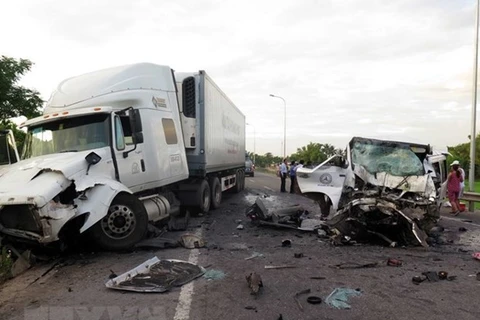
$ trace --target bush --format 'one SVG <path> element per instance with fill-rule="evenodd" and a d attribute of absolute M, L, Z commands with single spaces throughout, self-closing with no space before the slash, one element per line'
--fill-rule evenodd
<path fill-rule="evenodd" d="M 10 278 L 12 265 L 13 265 L 13 261 L 10 255 L 5 247 L 0 247 L 1 251 L 0 260 L 0 283 L 1 283 L 9 278 Z"/>

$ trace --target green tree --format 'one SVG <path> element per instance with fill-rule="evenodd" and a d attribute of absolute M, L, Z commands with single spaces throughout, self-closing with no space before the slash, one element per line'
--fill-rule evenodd
<path fill-rule="evenodd" d="M 342 153 L 342 151 L 329 144 L 324 144 L 311 142 L 308 145 L 297 148 L 297 152 L 291 155 L 290 158 L 292 160 L 297 160 L 295 161 L 303 160 L 306 162 L 311 162 L 314 164 L 318 164 L 326 160 L 333 155 Z"/>
<path fill-rule="evenodd" d="M 31 69 L 33 63 L 26 59 L 16 59 L 4 56 L 1 56 L 0 61 L 0 129 L 11 129 L 14 133 L 18 148 L 23 144 L 25 133 L 17 129 L 16 125 L 10 121 L 11 118 L 23 116 L 30 118 L 36 117 L 41 115 L 43 102 L 39 95 L 38 91 L 27 88 L 17 84 L 21 77 Z"/>

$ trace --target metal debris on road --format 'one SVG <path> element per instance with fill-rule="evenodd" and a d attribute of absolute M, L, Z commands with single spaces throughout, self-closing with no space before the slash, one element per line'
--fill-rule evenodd
<path fill-rule="evenodd" d="M 205 241 L 200 237 L 196 235 L 192 234 L 185 234 L 181 236 L 180 241 L 181 245 L 188 249 L 201 248 L 205 246 Z"/>
<path fill-rule="evenodd" d="M 260 275 L 254 272 L 246 276 L 246 280 L 249 288 L 250 288 L 252 296 L 253 295 L 257 295 L 259 292 L 260 288 L 263 288 L 263 282 Z"/>
<path fill-rule="evenodd" d="M 162 249 L 169 248 L 175 248 L 179 246 L 179 242 L 171 239 L 165 238 L 161 238 L 157 237 L 155 238 L 145 239 L 141 241 L 134 246 L 137 248 L 158 248 Z"/>
<path fill-rule="evenodd" d="M 465 232 L 468 230 L 464 227 L 459 227 L 459 231 L 461 232 Z"/>
<path fill-rule="evenodd" d="M 310 279 L 317 280 L 325 280 L 326 278 L 327 277 L 319 276 L 314 276 L 310 277 Z"/>
<path fill-rule="evenodd" d="M 304 257 L 304 254 L 302 253 L 294 253 L 294 258 L 300 258 Z"/>
<path fill-rule="evenodd" d="M 254 252 L 253 253 L 250 257 L 248 257 L 243 260 L 249 260 L 259 257 L 264 257 L 264 255 L 262 253 Z"/>
<path fill-rule="evenodd" d="M 311 289 L 306 289 L 304 290 L 303 290 L 299 292 L 295 293 L 294 298 L 295 301 L 299 307 L 301 311 L 304 311 L 304 309 L 299 300 L 298 299 L 299 296 L 305 294 L 309 294 L 311 291 Z"/>
<path fill-rule="evenodd" d="M 335 265 L 328 266 L 332 268 L 343 269 L 351 269 L 370 268 L 374 268 L 378 266 L 378 262 L 366 263 L 362 264 L 351 262 L 345 262 L 347 263 L 342 263 Z"/>
<path fill-rule="evenodd" d="M 293 242 L 289 239 L 284 239 L 286 240 L 282 240 L 282 247 L 291 247 L 292 243 Z"/>
<path fill-rule="evenodd" d="M 219 270 L 209 269 L 211 270 L 207 270 L 203 275 L 203 279 L 204 278 L 208 280 L 219 280 L 223 279 L 226 275 L 223 271 Z"/>
<path fill-rule="evenodd" d="M 339 309 L 349 309 L 352 307 L 347 303 L 349 298 L 349 297 L 360 296 L 362 292 L 358 289 L 342 288 L 335 288 L 325 300 L 326 303 L 330 306 Z"/>
<path fill-rule="evenodd" d="M 240 224 L 235 228 L 238 230 L 244 230 L 244 226 L 241 224 Z"/>
<path fill-rule="evenodd" d="M 112 289 L 139 292 L 155 292 L 162 293 L 168 291 L 174 287 L 179 287 L 203 275 L 206 270 L 202 267 L 187 261 L 172 259 L 161 260 L 155 257 L 146 261 L 132 270 L 128 271 L 113 279 L 111 279 L 105 284 L 107 288 Z"/>
<path fill-rule="evenodd" d="M 298 266 L 292 265 L 279 265 L 277 266 L 266 266 L 263 268 L 268 269 L 280 269 L 291 268 L 295 268 Z"/>

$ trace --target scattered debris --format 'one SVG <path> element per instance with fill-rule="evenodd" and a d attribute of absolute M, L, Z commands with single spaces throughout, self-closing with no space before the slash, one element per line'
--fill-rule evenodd
<path fill-rule="evenodd" d="M 304 310 L 303 307 L 298 299 L 299 296 L 301 295 L 310 293 L 311 291 L 310 289 L 306 289 L 304 290 L 303 290 L 299 292 L 298 292 L 294 295 L 294 299 L 299 307 L 302 312 Z"/>
<path fill-rule="evenodd" d="M 262 253 L 254 252 L 253 253 L 250 257 L 248 257 L 243 260 L 249 260 L 259 257 L 264 257 L 264 255 Z"/>
<path fill-rule="evenodd" d="M 247 250 L 249 249 L 247 245 L 244 243 L 225 243 L 223 247 L 227 250 L 236 251 Z"/>
<path fill-rule="evenodd" d="M 291 247 L 292 243 L 293 242 L 289 239 L 285 239 L 287 240 L 282 240 L 282 247 Z"/>
<path fill-rule="evenodd" d="M 280 314 L 277 320 L 284 320 L 282 314 Z"/>
<path fill-rule="evenodd" d="M 480 281 L 480 273 L 479 271 L 476 275 L 477 282 L 478 281 Z"/>
<path fill-rule="evenodd" d="M 153 257 L 135 268 L 113 279 L 111 279 L 106 283 L 106 287 L 110 289 L 122 290 L 138 292 L 164 292 L 168 291 L 172 288 L 181 286 L 201 276 L 205 273 L 205 269 L 200 266 L 186 261 L 171 259 L 165 260 L 161 260 L 156 257 Z"/>
<path fill-rule="evenodd" d="M 319 297 L 315 296 L 310 296 L 307 298 L 307 302 L 311 304 L 320 304 L 322 301 L 323 300 Z"/>
<path fill-rule="evenodd" d="M 253 295 L 257 295 L 259 292 L 260 288 L 263 288 L 263 283 L 261 277 L 257 273 L 253 272 L 246 276 L 247 283 L 251 291 L 252 296 Z"/>
<path fill-rule="evenodd" d="M 426 276 L 427 280 L 431 282 L 436 282 L 440 280 L 438 273 L 434 271 L 430 271 L 426 272 L 423 272 L 422 275 Z"/>
<path fill-rule="evenodd" d="M 474 259 L 480 260 L 480 252 L 475 252 L 477 253 L 473 253 L 472 256 Z"/>
<path fill-rule="evenodd" d="M 438 271 L 440 272 L 432 271 L 427 271 L 429 272 L 424 272 L 423 271 L 422 276 L 415 276 L 412 278 L 412 282 L 417 285 L 427 280 L 430 282 L 437 282 L 441 280 L 453 281 L 458 277 L 454 276 L 449 276 L 447 271 Z"/>
<path fill-rule="evenodd" d="M 403 262 L 402 261 L 397 259 L 389 258 L 387 261 L 387 265 L 390 266 L 398 267 L 402 266 Z"/>
<path fill-rule="evenodd" d="M 468 223 L 473 223 L 473 221 L 468 219 L 463 219 L 460 221 Z"/>
<path fill-rule="evenodd" d="M 325 280 L 326 278 L 327 277 L 319 276 L 314 276 L 310 277 L 310 279 L 317 280 Z"/>
<path fill-rule="evenodd" d="M 332 268 L 343 269 L 351 269 L 370 268 L 374 268 L 378 266 L 378 264 L 377 262 L 361 264 L 352 262 L 345 262 L 347 263 L 342 263 L 335 265 L 328 266 Z"/>
<path fill-rule="evenodd" d="M 296 258 L 300 258 L 304 257 L 304 254 L 302 253 L 294 253 L 294 257 Z"/>
<path fill-rule="evenodd" d="M 111 274 L 109 275 L 109 279 L 113 279 L 119 276 L 114 272 L 115 271 L 110 270 Z"/>
<path fill-rule="evenodd" d="M 235 222 L 237 225 L 242 223 L 243 221 L 241 219 L 237 219 L 236 221 L 235 219 Z"/>
<path fill-rule="evenodd" d="M 171 239 L 165 238 L 156 237 L 156 238 L 145 239 L 141 241 L 134 246 L 137 248 L 158 248 L 162 249 L 169 248 L 175 248 L 179 246 L 179 242 Z"/>
<path fill-rule="evenodd" d="M 253 306 L 246 306 L 245 309 L 248 310 L 252 310 L 257 311 L 257 308 Z"/>
<path fill-rule="evenodd" d="M 296 268 L 296 266 L 294 265 L 280 265 L 278 266 L 266 266 L 263 268 L 268 269 L 277 269 L 292 268 Z"/>
<path fill-rule="evenodd" d="M 240 224 L 235 228 L 238 230 L 244 230 L 244 226 L 241 224 Z"/>
<path fill-rule="evenodd" d="M 421 283 L 427 279 L 426 277 L 422 276 L 415 276 L 412 278 L 412 282 L 417 285 Z"/>
<path fill-rule="evenodd" d="M 326 231 L 322 229 L 318 229 L 317 232 L 317 236 L 321 238 L 326 237 L 327 237 L 327 233 Z"/>
<path fill-rule="evenodd" d="M 196 235 L 192 234 L 184 234 L 183 236 L 182 234 L 180 241 L 181 245 L 188 249 L 201 248 L 205 246 L 205 242 L 203 239 Z"/>
<path fill-rule="evenodd" d="M 469 231 L 464 227 L 459 227 L 459 231 L 462 232 L 464 232 Z"/>
<path fill-rule="evenodd" d="M 350 309 L 351 307 L 347 302 L 349 297 L 357 296 L 361 296 L 361 291 L 359 289 L 341 288 L 335 288 L 325 300 L 326 303 L 330 306 L 339 309 Z"/>
<path fill-rule="evenodd" d="M 208 280 L 219 280 L 223 279 L 226 275 L 223 271 L 219 270 L 209 269 L 211 270 L 207 270 L 203 275 L 203 279 L 204 278 Z"/>

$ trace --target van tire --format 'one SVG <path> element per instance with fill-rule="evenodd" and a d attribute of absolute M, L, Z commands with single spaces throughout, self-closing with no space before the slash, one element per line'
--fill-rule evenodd
<path fill-rule="evenodd" d="M 205 180 L 204 180 L 200 183 L 196 196 L 197 206 L 200 213 L 207 213 L 210 209 L 211 203 L 212 201 L 210 188 L 209 183 Z"/>
<path fill-rule="evenodd" d="M 134 245 L 140 241 L 145 237 L 148 227 L 148 214 L 142 202 L 132 195 L 127 193 L 120 193 L 115 198 L 109 207 L 107 215 L 95 224 L 92 228 L 92 236 L 94 241 L 102 248 L 106 250 L 118 251 L 131 249 Z"/>
<path fill-rule="evenodd" d="M 217 176 L 210 179 L 211 199 L 211 207 L 212 209 L 216 209 L 220 207 L 222 199 L 222 190 L 221 186 L 220 181 Z"/>

